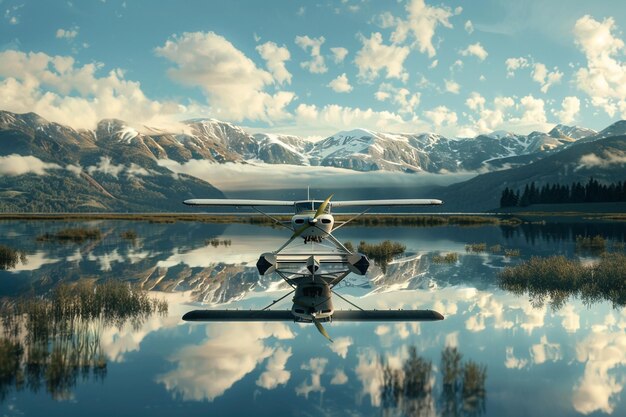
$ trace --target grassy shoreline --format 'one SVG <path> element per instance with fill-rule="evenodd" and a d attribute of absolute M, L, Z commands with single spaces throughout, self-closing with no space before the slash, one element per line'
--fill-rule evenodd
<path fill-rule="evenodd" d="M 210 223 L 243 223 L 265 225 L 275 224 L 272 220 L 264 216 L 253 213 L 230 214 L 184 213 L 0 213 L 0 220 L 47 220 L 78 221 L 111 220 L 145 221 L 155 223 L 171 223 L 183 221 Z M 467 226 L 484 225 L 517 224 L 519 220 L 506 216 L 500 217 L 494 216 L 472 215 L 411 214 L 366 214 L 355 219 L 348 225 L 373 226 L 423 226 L 456 225 Z M 343 222 L 354 216 L 349 214 L 334 214 L 335 221 Z M 287 214 L 273 215 L 277 220 L 286 221 L 291 220 L 291 215 Z"/>

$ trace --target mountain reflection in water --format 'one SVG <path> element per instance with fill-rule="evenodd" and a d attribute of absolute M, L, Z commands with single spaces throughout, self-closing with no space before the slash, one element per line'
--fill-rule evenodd
<path fill-rule="evenodd" d="M 146 292 L 132 287 L 126 283 L 112 281 L 97 285 L 84 281 L 75 285 L 59 284 L 48 297 L 33 296 L 20 298 L 16 300 L 1 300 L 0 313 L 2 330 L 0 347 L 0 401 L 5 399 L 12 388 L 17 390 L 28 389 L 36 393 L 45 385 L 46 390 L 54 399 L 69 399 L 72 395 L 71 390 L 79 380 L 103 379 L 107 372 L 107 361 L 102 349 L 100 337 L 105 328 L 113 326 L 121 327 L 129 321 L 136 330 L 152 314 L 167 315 L 168 303 L 148 296 Z"/>

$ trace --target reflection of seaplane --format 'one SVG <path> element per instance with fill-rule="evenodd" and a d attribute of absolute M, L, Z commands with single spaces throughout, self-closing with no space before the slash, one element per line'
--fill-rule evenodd
<path fill-rule="evenodd" d="M 197 310 L 186 313 L 182 319 L 190 321 L 275 321 L 292 320 L 298 322 L 312 322 L 325 337 L 330 338 L 321 323 L 331 321 L 430 321 L 444 319 L 440 313 L 430 310 L 364 310 L 333 291 L 334 287 L 350 273 L 365 275 L 370 264 L 367 256 L 349 250 L 333 236 L 332 232 L 364 214 L 375 206 L 422 206 L 443 204 L 439 199 L 403 199 L 381 200 L 331 201 L 332 195 L 325 200 L 281 201 L 267 200 L 213 199 L 187 199 L 184 204 L 198 206 L 223 206 L 250 207 L 281 225 L 294 231 L 289 240 L 276 251 L 262 254 L 257 263 L 257 268 L 261 276 L 276 272 L 294 289 L 261 310 Z M 331 209 L 352 206 L 369 206 L 366 210 L 342 222 L 335 222 Z M 295 212 L 290 221 L 283 222 L 260 210 L 256 207 L 293 207 Z M 332 293 L 358 309 L 344 311 L 334 310 L 332 302 Z M 274 305 L 294 292 L 292 310 L 268 310 Z M 303 248 L 287 249 L 298 236 L 304 240 Z M 316 243 L 322 250 L 315 250 Z M 326 244 L 327 239 L 332 245 Z"/>

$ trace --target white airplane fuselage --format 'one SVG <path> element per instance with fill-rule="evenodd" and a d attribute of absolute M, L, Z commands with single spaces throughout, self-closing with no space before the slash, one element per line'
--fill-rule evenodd
<path fill-rule="evenodd" d="M 290 221 L 294 231 L 298 230 L 308 225 L 300 235 L 302 237 L 307 241 L 320 241 L 332 231 L 334 224 L 334 217 L 330 214 L 322 214 L 315 218 L 315 211 L 308 212 L 302 212 L 294 215 Z"/>

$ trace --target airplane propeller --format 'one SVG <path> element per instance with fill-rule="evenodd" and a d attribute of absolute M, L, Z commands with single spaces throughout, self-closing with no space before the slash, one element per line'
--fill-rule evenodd
<path fill-rule="evenodd" d="M 327 332 L 325 328 L 323 327 L 322 323 L 315 318 L 313 318 L 313 321 L 318 331 L 326 338 L 332 343 L 334 343 L 334 342 Z"/>

